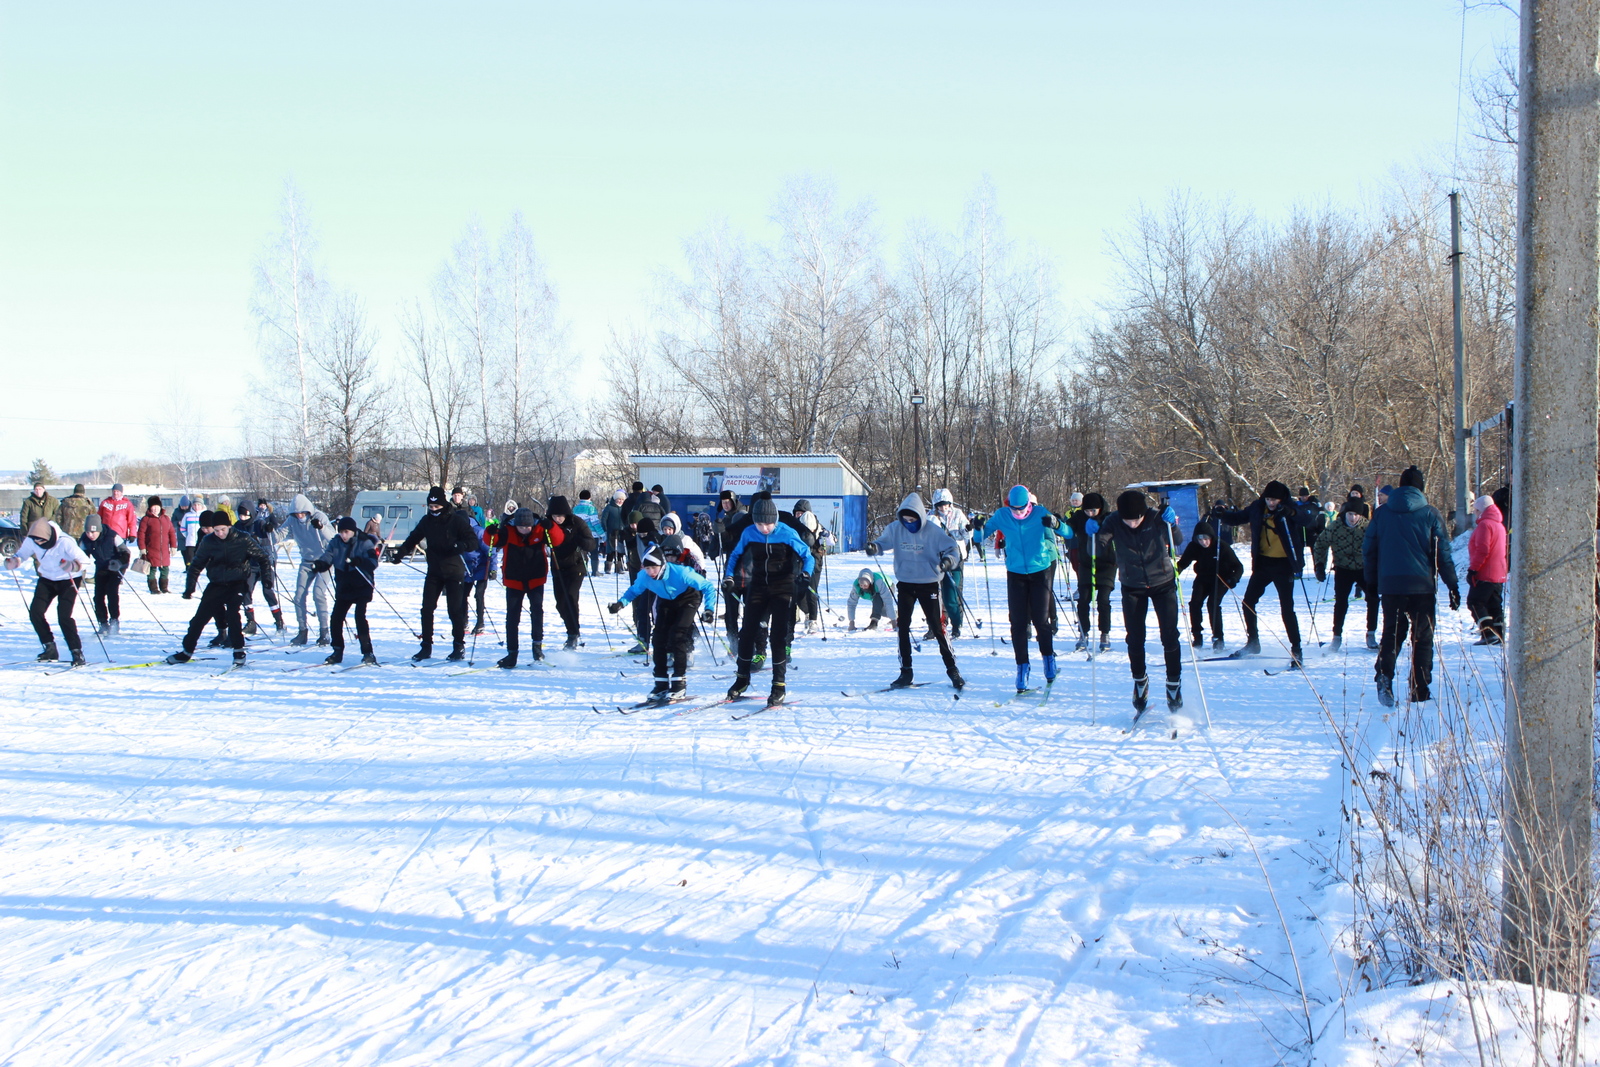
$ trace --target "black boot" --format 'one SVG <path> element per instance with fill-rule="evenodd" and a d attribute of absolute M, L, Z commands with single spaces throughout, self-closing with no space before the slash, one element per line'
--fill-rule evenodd
<path fill-rule="evenodd" d="M 1180 681 L 1167 681 L 1166 686 L 1166 696 L 1169 712 L 1175 712 L 1183 707 L 1183 701 Z"/>
<path fill-rule="evenodd" d="M 909 688 L 913 683 L 913 670 L 909 667 L 903 667 L 895 680 L 891 682 L 889 688 Z"/>
<path fill-rule="evenodd" d="M 1393 707 L 1395 703 L 1392 687 L 1392 679 L 1377 673 L 1375 678 L 1378 702 L 1385 707 Z"/>
<path fill-rule="evenodd" d="M 86 666 L 87 662 L 81 649 L 79 648 L 73 648 L 69 650 L 71 655 L 71 665 L 74 667 Z"/>
<path fill-rule="evenodd" d="M 576 650 L 580 643 L 578 634 L 569 634 L 564 644 L 564 650 Z M 639 652 L 644 651 L 642 645 L 637 647 Z"/>
<path fill-rule="evenodd" d="M 497 661 L 497 667 L 504 669 L 513 669 L 517 666 L 518 658 L 518 652 L 512 651 Z"/>
<path fill-rule="evenodd" d="M 322 662 L 327 665 L 334 665 L 342 663 L 343 659 L 343 652 L 342 648 L 335 648 L 331 654 Z"/>
<path fill-rule="evenodd" d="M 952 667 L 947 670 L 947 675 L 955 689 L 960 690 L 964 688 L 964 680 L 957 668 Z"/>
<path fill-rule="evenodd" d="M 246 660 L 246 651 L 241 648 L 235 648 L 232 655 L 234 666 L 241 666 L 245 664 Z"/>
<path fill-rule="evenodd" d="M 530 646 L 530 654 L 532 659 L 536 662 L 543 661 L 545 657 L 542 648 L 542 644 L 536 643 Z"/>
<path fill-rule="evenodd" d="M 256 622 L 253 609 L 246 609 L 246 622 L 242 630 L 246 636 L 252 636 L 256 634 L 259 629 Z"/>
<path fill-rule="evenodd" d="M 446 657 L 447 661 L 458 662 L 466 659 L 466 651 L 464 643 L 457 643 L 453 648 L 451 653 Z"/>
<path fill-rule="evenodd" d="M 671 699 L 682 699 L 687 697 L 687 688 L 686 681 L 681 675 L 672 679 L 670 690 L 670 695 Z"/>
<path fill-rule="evenodd" d="M 285 622 L 281 610 L 274 608 L 272 614 L 276 631 L 281 635 L 285 630 Z"/>
<path fill-rule="evenodd" d="M 36 657 L 37 661 L 44 662 L 59 661 L 59 655 L 56 643 L 52 640 L 44 643 L 42 652 Z"/>
<path fill-rule="evenodd" d="M 1149 685 L 1147 676 L 1134 679 L 1133 705 L 1136 710 L 1141 712 L 1147 708 Z"/>
<path fill-rule="evenodd" d="M 325 647 L 331 645 L 331 637 L 325 625 L 319 628 L 319 634 L 316 641 L 316 645 L 320 647 Z"/>
<path fill-rule="evenodd" d="M 1249 637 L 1241 651 L 1244 656 L 1250 656 L 1259 655 L 1261 650 L 1260 642 L 1258 637 Z"/>
<path fill-rule="evenodd" d="M 750 672 L 748 664 L 741 663 L 734 681 L 727 691 L 727 697 L 731 700 L 744 696 L 750 685 Z"/>
<path fill-rule="evenodd" d="M 421 662 L 432 658 L 431 642 L 424 641 L 419 648 L 419 650 L 410 657 L 413 662 Z M 303 636 L 305 631 L 301 631 Z"/>
<path fill-rule="evenodd" d="M 362 660 L 362 664 L 376 666 L 380 664 L 373 653 L 369 652 L 363 654 Z"/>
<path fill-rule="evenodd" d="M 308 630 L 305 628 L 300 628 L 296 636 L 289 641 L 290 646 L 304 646 L 308 644 Z"/>
<path fill-rule="evenodd" d="M 647 699 L 657 701 L 664 701 L 670 692 L 670 684 L 668 679 L 662 678 L 656 678 L 652 689 L 647 698 Z"/>
<path fill-rule="evenodd" d="M 165 662 L 168 664 L 182 664 L 190 661 L 191 655 L 185 651 L 178 651 L 166 657 Z"/>

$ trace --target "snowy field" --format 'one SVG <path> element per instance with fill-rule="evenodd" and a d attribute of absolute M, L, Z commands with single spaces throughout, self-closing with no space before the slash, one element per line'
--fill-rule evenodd
<path fill-rule="evenodd" d="M 845 593 L 864 557 L 830 559 L 828 631 L 795 640 L 789 706 L 733 722 L 729 708 L 616 714 L 649 688 L 648 669 L 609 651 L 597 607 L 619 589 L 609 574 L 585 600 L 585 648 L 551 655 L 552 668 L 463 673 L 463 664 L 407 665 L 413 638 L 383 601 L 371 607 L 380 670 L 299 669 L 325 655 L 256 639 L 248 668 L 219 678 L 224 652 L 184 666 L 106 671 L 99 643 L 85 639 L 93 667 L 62 674 L 26 663 L 38 650 L 14 587 L 0 606 L 0 835 L 1 1065 L 448 1064 L 1229 1064 L 1407 1062 L 1405 1044 L 1422 1040 L 1427 1063 L 1478 1063 L 1467 1029 L 1416 1024 L 1440 989 L 1357 992 L 1344 940 L 1351 900 L 1331 869 L 1345 792 L 1334 726 L 1360 733 L 1379 724 L 1358 602 L 1343 654 L 1320 651 L 1304 617 L 1309 671 L 1285 674 L 1276 603 L 1263 601 L 1265 657 L 1200 666 L 1203 695 L 1185 644 L 1185 719 L 1173 740 L 1156 680 L 1148 723 L 1133 731 L 1118 597 L 1112 652 L 1066 655 L 1051 699 L 1002 700 L 1012 688 L 1000 566 L 992 564 L 993 620 L 981 564 L 968 565 L 967 597 L 985 626 L 968 623 L 955 647 L 969 689 L 955 700 L 931 644 L 917 658 L 920 690 L 843 696 L 888 684 L 897 670 L 892 633 L 843 631 Z M 123 592 L 123 634 L 105 645 L 119 665 L 169 652 L 196 602 Z M 1466 615 L 1445 612 L 1441 595 L 1441 657 L 1499 677 L 1495 651 L 1465 648 Z M 379 587 L 414 622 L 421 575 L 385 565 Z M 700 648 L 690 688 L 710 699 L 732 674 Z M 478 667 L 502 655 L 492 633 L 476 644 Z M 1235 598 L 1225 614 L 1231 649 L 1243 636 Z M 1332 603 L 1319 603 L 1315 635 L 1328 639 Z M 1061 615 L 1061 648 L 1072 648 L 1073 617 Z M 503 599 L 490 588 L 491 615 L 503 623 Z M 1152 618 L 1152 679 L 1161 671 Z"/>

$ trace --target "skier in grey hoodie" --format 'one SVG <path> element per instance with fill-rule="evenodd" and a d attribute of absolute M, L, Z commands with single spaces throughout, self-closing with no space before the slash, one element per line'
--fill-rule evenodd
<path fill-rule="evenodd" d="M 314 597 L 319 626 L 317 646 L 330 645 L 329 622 L 332 597 L 331 582 L 328 573 L 318 573 L 313 566 L 323 555 L 334 534 L 333 525 L 325 512 L 316 509 L 304 494 L 296 494 L 291 505 L 291 513 L 282 526 L 298 548 L 299 562 L 294 600 L 298 629 L 298 635 L 290 641 L 291 645 L 305 646 L 308 642 L 308 596 Z"/>
<path fill-rule="evenodd" d="M 868 556 L 876 556 L 888 548 L 894 551 L 894 569 L 897 582 L 897 628 L 901 671 L 890 688 L 910 687 L 913 679 L 910 632 L 913 606 L 920 604 L 926 621 L 935 634 L 946 670 L 953 686 L 959 690 L 964 684 L 942 625 L 939 600 L 940 578 L 960 565 L 960 551 L 956 542 L 944 529 L 930 522 L 920 496 L 913 492 L 904 499 L 894 522 L 865 547 Z"/>

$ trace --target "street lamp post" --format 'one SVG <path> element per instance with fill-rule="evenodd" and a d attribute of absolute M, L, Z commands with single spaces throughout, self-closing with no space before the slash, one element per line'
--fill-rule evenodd
<path fill-rule="evenodd" d="M 920 479 L 921 469 L 920 409 L 925 402 L 924 396 L 918 391 L 914 391 L 910 398 L 913 411 L 914 459 L 914 490 L 920 494 L 922 488 Z"/>

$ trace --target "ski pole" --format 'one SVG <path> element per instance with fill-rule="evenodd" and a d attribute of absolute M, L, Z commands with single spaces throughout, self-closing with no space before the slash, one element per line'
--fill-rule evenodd
<path fill-rule="evenodd" d="M 134 592 L 136 597 L 139 601 L 146 609 L 163 633 L 170 638 L 174 637 L 167 629 L 142 595 L 138 594 L 132 583 L 130 583 L 130 587 Z"/>
<path fill-rule="evenodd" d="M 1212 726 L 1208 701 L 1200 671 L 1198 658 L 1191 641 L 1190 646 L 1192 666 L 1194 671 L 1208 731 Z M 1167 534 L 1169 557 L 1173 560 L 1178 607 L 1180 614 L 1183 608 L 1182 580 L 1170 526 L 1167 526 Z"/>
<path fill-rule="evenodd" d="M 421 640 L 421 634 L 411 627 L 408 621 L 377 587 L 374 580 L 358 570 L 373 589 L 374 593 L 395 613 L 398 618 L 415 639 Z"/>
<path fill-rule="evenodd" d="M 991 650 L 991 656 L 998 656 L 997 633 L 993 625 L 994 616 L 990 578 L 990 566 L 985 555 L 982 561 L 983 567 L 986 598 L 990 624 Z"/>
<path fill-rule="evenodd" d="M 102 651 L 108 663 L 114 662 L 104 644 L 98 626 L 94 625 L 92 613 L 86 608 L 86 612 L 89 616 L 90 626 Z M 73 604 L 68 613 L 69 618 L 74 618 L 76 606 L 80 598 L 77 594 L 82 592 L 82 587 L 75 587 L 73 595 Z M 81 637 L 80 638 L 80 651 L 82 646 Z M 117 579 L 120 581 L 120 574 Z"/>

